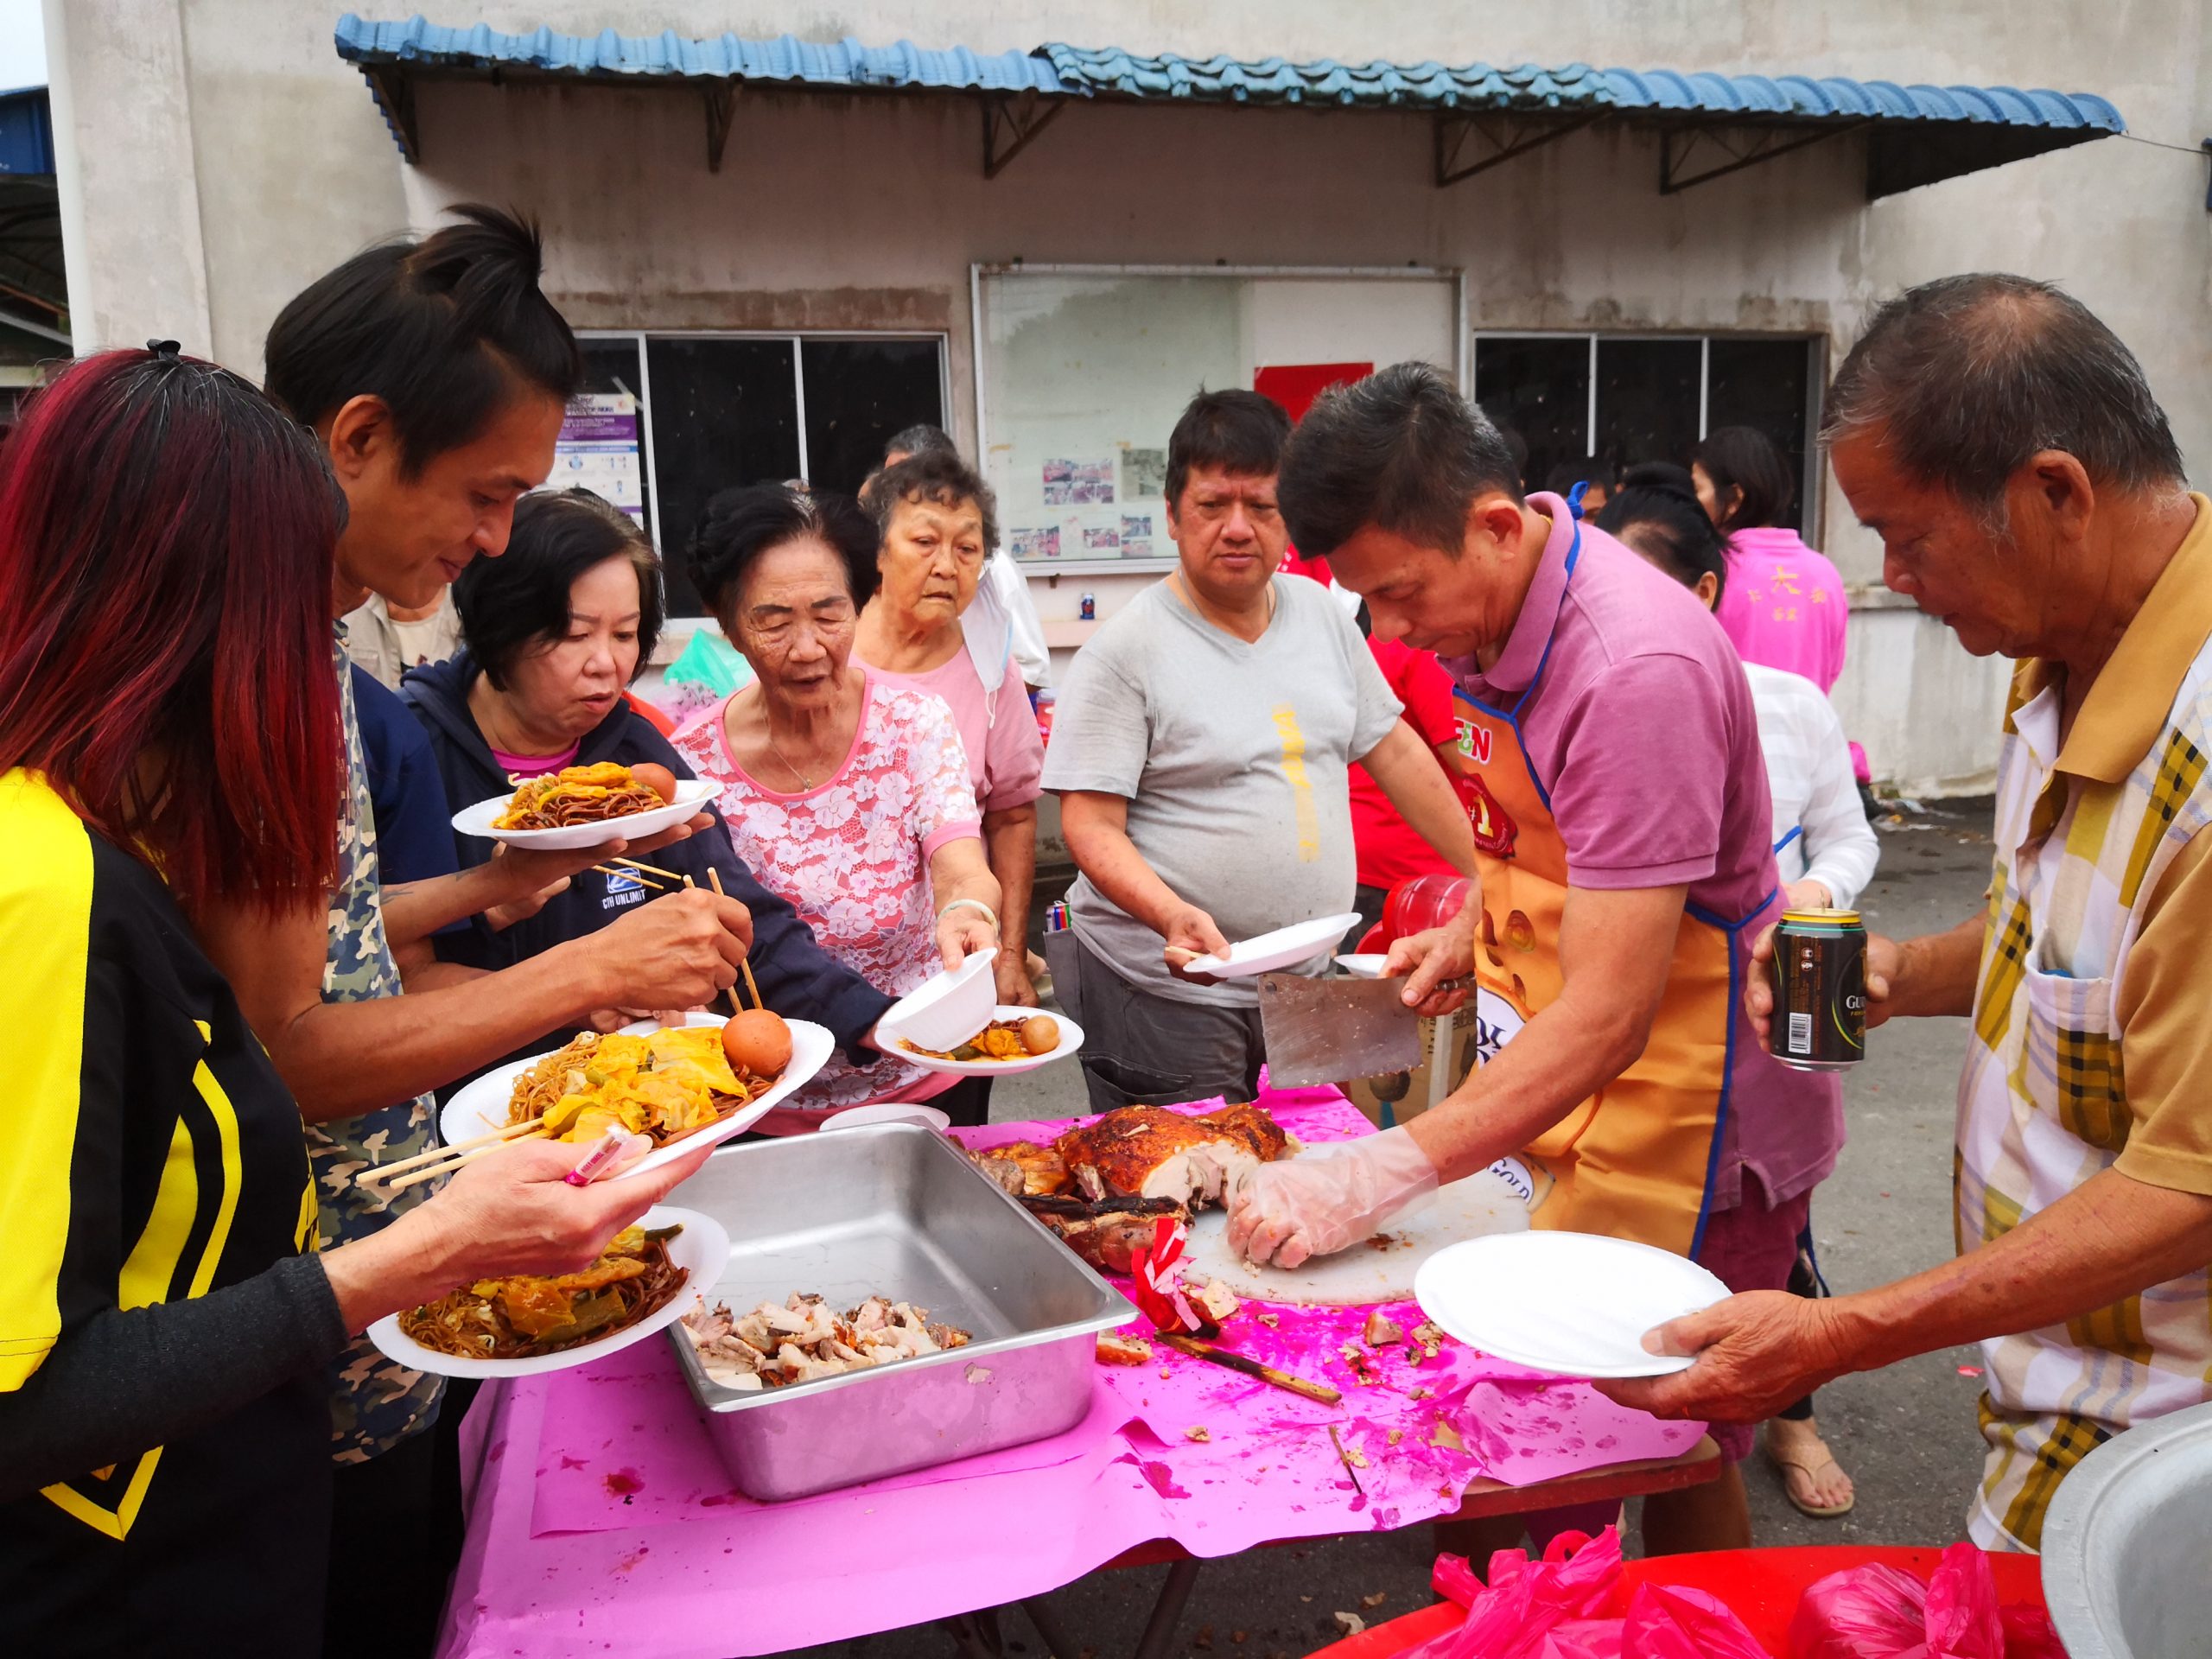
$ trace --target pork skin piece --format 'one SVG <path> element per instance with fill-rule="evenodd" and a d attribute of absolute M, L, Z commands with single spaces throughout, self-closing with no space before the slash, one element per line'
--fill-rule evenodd
<path fill-rule="evenodd" d="M 1248 1103 L 1205 1117 L 1191 1117 L 1157 1106 L 1135 1105 L 1109 1111 L 1092 1123 L 1067 1132 L 1054 1145 L 1080 1190 L 1100 1189 L 1101 1195 L 1169 1199 L 1193 1205 L 1223 1202 L 1242 1176 L 1282 1152 L 1287 1138 L 1267 1115 Z"/>
<path fill-rule="evenodd" d="M 1057 1148 L 1025 1141 L 969 1154 L 981 1170 L 1009 1193 L 1018 1198 L 1057 1195 L 1069 1191 L 1071 1185 L 1070 1170 Z"/>
<path fill-rule="evenodd" d="M 1160 1214 L 1109 1211 L 1092 1216 L 1043 1214 L 1039 1217 L 1080 1259 L 1098 1270 L 1126 1275 L 1133 1272 L 1136 1250 L 1151 1247 Z M 1187 1219 L 1187 1215 L 1177 1214 L 1176 1219 Z"/>

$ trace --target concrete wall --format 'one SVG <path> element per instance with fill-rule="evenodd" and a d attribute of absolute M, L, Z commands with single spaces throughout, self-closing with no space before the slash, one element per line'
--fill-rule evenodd
<path fill-rule="evenodd" d="M 949 335 L 958 425 L 973 435 L 967 274 L 971 261 L 1459 265 L 1477 328 L 1789 329 L 1826 334 L 1840 356 L 1874 304 L 1907 282 L 1957 269 L 2005 267 L 2065 279 L 2144 356 L 2201 482 L 2212 478 L 2212 312 L 2202 157 L 2114 139 L 1866 206 L 1854 141 L 1840 138 L 1669 199 L 1658 196 L 1656 141 L 1630 130 L 1583 133 L 1442 192 L 1429 183 L 1431 128 L 1419 117 L 1115 107 L 1071 109 L 994 181 L 982 179 L 977 111 L 969 101 L 742 93 L 722 172 L 709 173 L 697 99 L 662 91 L 438 85 L 421 91 L 422 168 L 403 166 L 359 76 L 334 57 L 330 7 L 294 0 L 55 0 L 67 17 L 53 68 L 76 89 L 68 116 L 86 244 L 71 273 L 83 344 L 128 342 L 165 330 L 251 370 L 269 319 L 297 287 L 360 245 L 473 195 L 518 204 L 543 217 L 552 251 L 549 284 L 580 326 L 928 329 Z M 2190 149 L 2212 126 L 2212 35 L 2205 0 L 1816 3 L 1810 0 L 1556 0 L 1547 7 L 1394 0 L 1064 5 L 666 3 L 537 0 L 440 13 L 510 29 L 721 32 L 1023 49 L 1046 40 L 1261 56 L 1573 61 L 2062 87 L 2110 96 L 2140 135 Z M 1859 607 L 1840 704 L 1882 774 L 1912 793 L 1974 786 L 1986 777 L 2003 677 L 1909 610 Z M 1825 544 L 1853 582 L 1875 582 L 1879 554 L 1830 488 Z M 1080 587 L 1113 607 L 1130 577 L 1038 586 L 1046 614 L 1073 616 Z"/>

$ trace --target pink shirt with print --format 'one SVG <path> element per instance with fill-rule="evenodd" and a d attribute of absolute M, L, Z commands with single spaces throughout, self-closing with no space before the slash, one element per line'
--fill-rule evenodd
<path fill-rule="evenodd" d="M 1003 811 L 1037 801 L 1045 748 L 1023 682 L 1010 664 L 995 692 L 986 688 L 968 650 L 963 647 L 941 666 L 918 673 L 897 673 L 862 661 L 857 654 L 851 659 L 883 683 L 935 696 L 946 703 L 959 730 L 978 807 L 984 811 Z"/>
<path fill-rule="evenodd" d="M 852 747 L 836 773 L 812 790 L 791 794 L 768 787 L 740 767 L 728 750 L 725 701 L 683 726 L 672 741 L 700 776 L 718 785 L 717 801 L 736 851 L 764 886 L 791 903 L 828 953 L 893 997 L 912 992 L 939 967 L 927 861 L 939 846 L 981 833 L 967 759 L 950 712 L 940 699 L 887 683 L 866 671 L 863 705 Z M 841 1053 L 758 1128 L 772 1135 L 811 1128 L 823 1110 L 873 1100 L 925 1098 L 956 1080 L 887 1057 L 867 1067 L 855 1066 Z"/>

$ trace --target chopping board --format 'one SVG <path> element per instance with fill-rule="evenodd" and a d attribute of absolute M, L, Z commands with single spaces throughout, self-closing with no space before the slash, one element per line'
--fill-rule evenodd
<path fill-rule="evenodd" d="M 1193 1218 L 1185 1254 L 1189 1277 L 1217 1280 L 1237 1297 L 1300 1306 L 1354 1306 L 1412 1300 L 1415 1274 L 1424 1262 L 1447 1245 L 1478 1236 L 1528 1230 L 1530 1214 L 1526 1198 L 1503 1177 L 1487 1169 L 1440 1189 L 1422 1206 L 1395 1221 L 1377 1236 L 1388 1243 L 1362 1243 L 1332 1256 L 1312 1258 L 1296 1269 L 1252 1266 L 1230 1250 L 1226 1239 L 1226 1211 L 1210 1208 Z M 1308 1145 L 1298 1155 L 1302 1160 L 1332 1155 L 1332 1143 Z"/>

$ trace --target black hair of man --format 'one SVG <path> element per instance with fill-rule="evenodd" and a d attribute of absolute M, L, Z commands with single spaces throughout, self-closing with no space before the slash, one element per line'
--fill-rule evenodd
<path fill-rule="evenodd" d="M 1626 543 L 1691 589 L 1708 573 L 1715 578 L 1715 602 L 1726 586 L 1728 544 L 1700 504 L 1688 471 L 1663 462 L 1632 467 L 1593 521 L 1595 527 Z"/>
<path fill-rule="evenodd" d="M 599 496 L 582 488 L 526 494 L 516 503 L 512 535 L 502 557 L 473 559 L 452 585 L 464 642 L 493 688 L 507 690 L 513 668 L 524 657 L 563 639 L 569 626 L 571 590 L 584 574 L 612 558 L 626 558 L 639 582 L 638 658 L 631 680 L 648 664 L 666 614 L 659 560 L 642 527 Z"/>
<path fill-rule="evenodd" d="M 1171 508 L 1178 508 L 1192 471 L 1206 467 L 1241 477 L 1268 477 L 1277 473 L 1291 422 L 1280 404 L 1255 391 L 1235 388 L 1198 392 L 1184 410 L 1169 436 L 1164 495 Z"/>
<path fill-rule="evenodd" d="M 431 458 L 474 441 L 518 395 L 532 393 L 566 404 L 582 385 L 583 361 L 569 326 L 540 289 L 543 245 L 535 224 L 492 207 L 469 203 L 450 210 L 461 220 L 421 238 L 385 243 L 357 254 L 308 286 L 284 307 L 270 329 L 264 346 L 266 391 L 296 418 L 318 429 L 353 397 L 375 396 L 391 410 L 405 473 L 416 475 Z"/>
<path fill-rule="evenodd" d="M 938 425 L 925 423 L 911 425 L 894 434 L 886 443 L 880 465 L 885 467 L 893 465 L 893 456 L 910 457 L 931 451 L 941 450 L 957 453 L 957 446 L 948 434 Z"/>
<path fill-rule="evenodd" d="M 1713 429 L 1692 449 L 1692 461 L 1705 470 L 1720 499 L 1738 493 L 1732 506 L 1726 509 L 1719 527 L 1727 531 L 1778 524 L 1795 499 L 1797 484 L 1781 450 L 1765 433 L 1750 426 L 1732 425 Z"/>
<path fill-rule="evenodd" d="M 2073 455 L 2094 483 L 2125 491 L 2181 483 L 2186 473 L 2167 419 L 2133 354 L 2092 311 L 2054 284 L 2005 273 L 1976 273 L 1942 278 L 1914 287 L 1880 308 L 1840 368 L 1829 393 L 1821 435 L 1827 442 L 1876 430 L 1903 472 L 1922 484 L 1944 489 L 1989 516 L 1999 516 L 2008 480 L 2039 451 L 2056 450 Z"/>
<path fill-rule="evenodd" d="M 859 502 L 874 520 L 880 532 L 887 533 L 897 508 L 901 503 L 926 501 L 950 509 L 972 501 L 981 512 L 983 549 L 987 556 L 997 549 L 999 531 L 994 493 L 980 475 L 952 448 L 925 448 L 910 453 L 905 459 L 873 474 L 862 487 Z"/>
<path fill-rule="evenodd" d="M 864 605 L 878 588 L 880 533 L 874 521 L 849 496 L 784 484 L 763 484 L 725 490 L 711 497 L 688 540 L 687 558 L 693 585 L 732 640 L 737 640 L 737 609 L 747 571 L 760 556 L 779 547 L 806 537 L 825 542 L 844 566 L 850 597 L 856 608 Z"/>
<path fill-rule="evenodd" d="M 1433 365 L 1417 360 L 1389 366 L 1350 385 L 1333 387 L 1317 398 L 1285 448 L 1278 496 L 1291 538 L 1306 558 L 1325 557 L 1370 525 L 1456 557 L 1463 548 L 1468 510 L 1478 497 L 1494 491 L 1522 503 L 1520 474 L 1497 428 Z"/>
<path fill-rule="evenodd" d="M 1554 464 L 1548 474 L 1545 486 L 1546 490 L 1565 496 L 1579 484 L 1595 484 L 1609 491 L 1617 486 L 1618 476 L 1614 467 L 1601 458 L 1594 455 Z"/>

